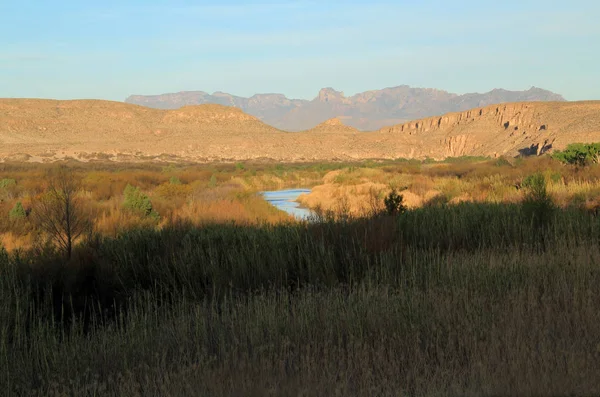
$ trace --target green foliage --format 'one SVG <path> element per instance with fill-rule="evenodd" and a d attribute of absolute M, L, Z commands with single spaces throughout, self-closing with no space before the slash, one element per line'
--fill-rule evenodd
<path fill-rule="evenodd" d="M 236 170 L 240 171 L 245 169 L 245 165 L 243 163 L 239 162 L 234 166 L 236 166 Z"/>
<path fill-rule="evenodd" d="M 0 179 L 0 189 L 6 189 L 12 187 L 16 185 L 16 181 L 15 179 L 5 178 L 4 179 Z"/>
<path fill-rule="evenodd" d="M 128 184 L 124 191 L 124 200 L 123 207 L 128 210 L 135 213 L 145 217 L 150 217 L 158 219 L 158 214 L 155 210 L 154 212 L 151 201 L 149 197 L 141 191 L 139 187 L 134 187 Z"/>
<path fill-rule="evenodd" d="M 384 202 L 386 213 L 390 215 L 395 215 L 404 213 L 406 210 L 406 206 L 403 205 L 403 196 L 398 194 L 396 190 L 392 188 L 392 191 L 384 198 Z"/>
<path fill-rule="evenodd" d="M 498 167 L 506 167 L 504 166 L 512 167 L 512 164 L 504 157 L 499 157 L 494 163 L 495 166 Z"/>
<path fill-rule="evenodd" d="M 179 178 L 175 176 L 172 176 L 169 181 L 171 185 L 181 185 L 181 182 Z"/>
<path fill-rule="evenodd" d="M 22 205 L 20 201 L 15 204 L 15 206 L 10 210 L 9 214 L 9 218 L 12 220 L 23 219 L 26 217 L 26 212 Z"/>
<path fill-rule="evenodd" d="M 582 166 L 590 164 L 596 164 L 600 162 L 600 143 L 591 143 L 587 144 L 581 143 L 572 143 L 574 144 L 569 144 L 565 150 L 555 152 L 551 157 L 564 163 Z"/>
<path fill-rule="evenodd" d="M 174 164 L 169 164 L 169 165 L 162 168 L 162 172 L 165 173 L 172 173 L 178 170 L 180 168 Z"/>
<path fill-rule="evenodd" d="M 546 225 L 555 211 L 556 207 L 547 191 L 546 177 L 539 172 L 524 178 L 522 185 L 526 190 L 526 194 L 523 203 L 523 207 L 524 213 L 527 218 L 532 220 L 535 225 L 540 227 Z"/>
<path fill-rule="evenodd" d="M 449 157 L 439 162 L 443 163 L 447 163 L 451 164 L 456 163 L 462 163 L 479 162 L 483 161 L 490 160 L 490 157 L 482 156 L 470 156 L 464 155 L 466 156 L 453 157 Z"/>
<path fill-rule="evenodd" d="M 208 184 L 209 189 L 210 188 L 213 188 L 217 186 L 217 179 L 215 174 L 213 173 L 211 176 L 210 180 Z"/>

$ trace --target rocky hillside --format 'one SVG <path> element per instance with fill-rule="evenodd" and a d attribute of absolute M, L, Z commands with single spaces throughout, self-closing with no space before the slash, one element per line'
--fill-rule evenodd
<path fill-rule="evenodd" d="M 82 160 L 101 159 L 122 160 L 217 161 L 270 160 L 279 161 L 315 161 L 410 158 L 466 156 L 534 155 L 563 147 L 572 142 L 600 142 L 600 101 L 581 102 L 513 103 L 481 107 L 395 125 L 371 132 L 360 132 L 337 119 L 327 121 L 318 126 L 304 132 L 285 132 L 272 127 L 234 107 L 215 105 L 189 106 L 173 110 L 159 110 L 124 103 L 103 101 L 66 101 L 11 99 L 0 99 L 0 161 L 20 160 L 47 161 L 70 157 Z"/>
<path fill-rule="evenodd" d="M 404 85 L 402 86 L 364 92 L 348 97 L 343 93 L 330 88 L 323 88 L 314 100 L 289 99 L 280 94 L 258 94 L 248 98 L 240 97 L 220 92 L 210 94 L 200 91 L 175 93 L 151 96 L 132 95 L 125 102 L 160 109 L 174 109 L 189 105 L 207 104 L 211 103 L 237 107 L 270 125 L 286 131 L 299 131 L 311 128 L 327 120 L 340 117 L 348 125 L 364 131 L 373 130 L 411 120 L 452 112 L 456 112 L 489 105 L 508 102 L 541 101 L 564 101 L 563 96 L 535 87 L 525 91 L 511 91 L 496 89 L 484 94 L 472 94 L 458 95 L 435 89 L 414 88 Z"/>
<path fill-rule="evenodd" d="M 420 157 L 427 156 L 436 158 L 445 157 L 469 156 L 530 155 L 538 155 L 554 149 L 561 149 L 571 142 L 600 142 L 600 101 L 581 102 L 513 103 L 490 106 L 423 119 L 381 129 L 383 135 L 392 134 L 402 141 L 402 157 Z"/>

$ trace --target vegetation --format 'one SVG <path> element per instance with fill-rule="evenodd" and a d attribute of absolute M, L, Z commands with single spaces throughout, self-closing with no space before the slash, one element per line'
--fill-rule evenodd
<path fill-rule="evenodd" d="M 8 188 L 16 185 L 16 181 L 14 179 L 4 178 L 5 179 L 0 179 L 0 189 L 6 189 Z"/>
<path fill-rule="evenodd" d="M 558 151 L 553 154 L 553 158 L 565 163 L 579 165 L 581 166 L 592 163 L 597 164 L 600 162 L 600 143 L 591 143 L 587 144 L 581 143 L 574 143 L 568 145 L 566 149 L 562 151 Z"/>
<path fill-rule="evenodd" d="M 134 187 L 128 184 L 124 191 L 124 201 L 123 206 L 124 208 L 140 215 L 144 217 L 150 217 L 157 218 L 158 214 L 153 209 L 152 204 L 149 197 L 140 190 L 139 187 Z"/>
<path fill-rule="evenodd" d="M 403 197 L 397 193 L 395 189 L 393 189 L 384 200 L 384 204 L 386 209 L 386 213 L 389 215 L 395 215 L 400 214 L 406 211 L 406 207 L 402 203 Z"/>
<path fill-rule="evenodd" d="M 140 390 L 143 395 L 270 395 L 293 394 L 322 395 L 438 395 L 441 389 L 458 395 L 599 394 L 600 386 L 595 364 L 598 360 L 600 279 L 600 220 L 591 214 L 575 210 L 559 210 L 541 232 L 527 222 L 519 205 L 465 203 L 445 208 L 431 207 L 408 211 L 399 217 L 363 219 L 339 223 L 248 226 L 215 225 L 199 228 L 183 224 L 166 227 L 160 231 L 140 230 L 79 247 L 70 262 L 50 253 L 1 254 L 0 296 L 3 304 L 0 310 L 0 381 L 12 395 L 131 395 Z"/>
<path fill-rule="evenodd" d="M 22 204 L 19 200 L 15 205 L 10 211 L 9 214 L 9 218 L 12 220 L 20 219 L 24 219 L 27 215 L 25 210 L 22 205 Z"/>
<path fill-rule="evenodd" d="M 60 167 L 48 175 L 49 185 L 47 191 L 37 199 L 34 204 L 33 215 L 36 225 L 54 241 L 67 258 L 71 257 L 72 249 L 75 242 L 84 232 L 91 230 L 90 216 L 85 209 L 79 199 L 80 184 L 71 170 L 65 167 Z"/>
<path fill-rule="evenodd" d="M 21 165 L 0 166 L 0 177 L 16 179 L 11 197 L 0 203 L 5 214 L 19 202 L 24 211 L 52 193 L 64 201 L 66 191 L 73 191 L 71 209 L 80 208 L 92 219 L 97 233 L 75 240 L 69 258 L 60 243 L 0 248 L 0 384 L 3 395 L 59 396 L 64 395 L 308 395 L 475 395 L 599 395 L 600 383 L 596 365 L 600 357 L 600 218 L 596 212 L 600 173 L 596 166 L 564 166 L 552 158 L 526 160 L 463 160 L 451 164 L 403 162 L 277 166 L 255 164 L 160 167 L 130 165 L 126 170 L 100 165 L 76 165 L 61 174 L 68 186 L 45 177 L 47 170 Z M 311 223 L 294 221 L 252 194 L 260 189 L 329 184 L 340 192 L 371 198 L 369 215 L 349 214 L 347 205 L 337 206 L 347 213 Z M 19 231 L 14 222 L 0 224 L 0 232 L 51 237 L 26 217 L 20 223 L 33 223 Z M 420 197 L 422 205 L 408 205 L 407 198 Z M 154 211 L 161 220 L 147 220 Z"/>

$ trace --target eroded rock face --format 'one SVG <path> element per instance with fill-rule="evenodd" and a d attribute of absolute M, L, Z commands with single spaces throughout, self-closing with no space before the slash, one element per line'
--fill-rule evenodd
<path fill-rule="evenodd" d="M 541 124 L 540 115 L 536 113 L 536 105 L 525 103 L 519 103 L 515 104 L 506 104 L 473 109 L 463 112 L 452 113 L 444 115 L 413 121 L 387 128 L 383 128 L 382 131 L 391 132 L 405 132 L 410 135 L 452 128 L 461 125 L 467 125 L 471 123 L 478 122 L 482 119 L 502 127 L 506 130 L 510 128 L 516 130 L 520 129 L 537 130 L 547 130 L 549 125 Z"/>
<path fill-rule="evenodd" d="M 569 142 L 578 139 L 585 141 L 600 139 L 597 135 L 599 122 L 588 123 L 599 110 L 597 102 L 579 102 L 573 109 L 573 104 L 549 103 L 515 103 L 490 106 L 413 121 L 381 129 L 381 133 L 399 135 L 416 143 L 416 149 L 410 152 L 409 157 L 418 157 L 424 155 L 439 157 L 475 155 L 490 156 L 518 153 L 526 155 L 540 155 L 549 151 L 558 146 L 563 147 Z M 438 141 L 439 149 L 431 148 L 426 141 Z M 579 124 L 573 120 L 580 120 Z"/>

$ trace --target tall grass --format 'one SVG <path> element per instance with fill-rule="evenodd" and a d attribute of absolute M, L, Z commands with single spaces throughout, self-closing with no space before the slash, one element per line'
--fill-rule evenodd
<path fill-rule="evenodd" d="M 456 206 L 420 208 L 395 217 L 349 219 L 312 224 L 210 224 L 200 227 L 185 223 L 166 225 L 162 230 L 136 229 L 112 238 L 100 237 L 79 247 L 67 263 L 46 246 L 32 252 L 0 253 L 0 393 L 6 395 L 358 395 L 362 396 L 465 395 L 599 395 L 600 377 L 597 364 L 600 359 L 600 217 L 577 209 L 556 209 L 540 224 L 520 205 L 462 203 Z"/>

